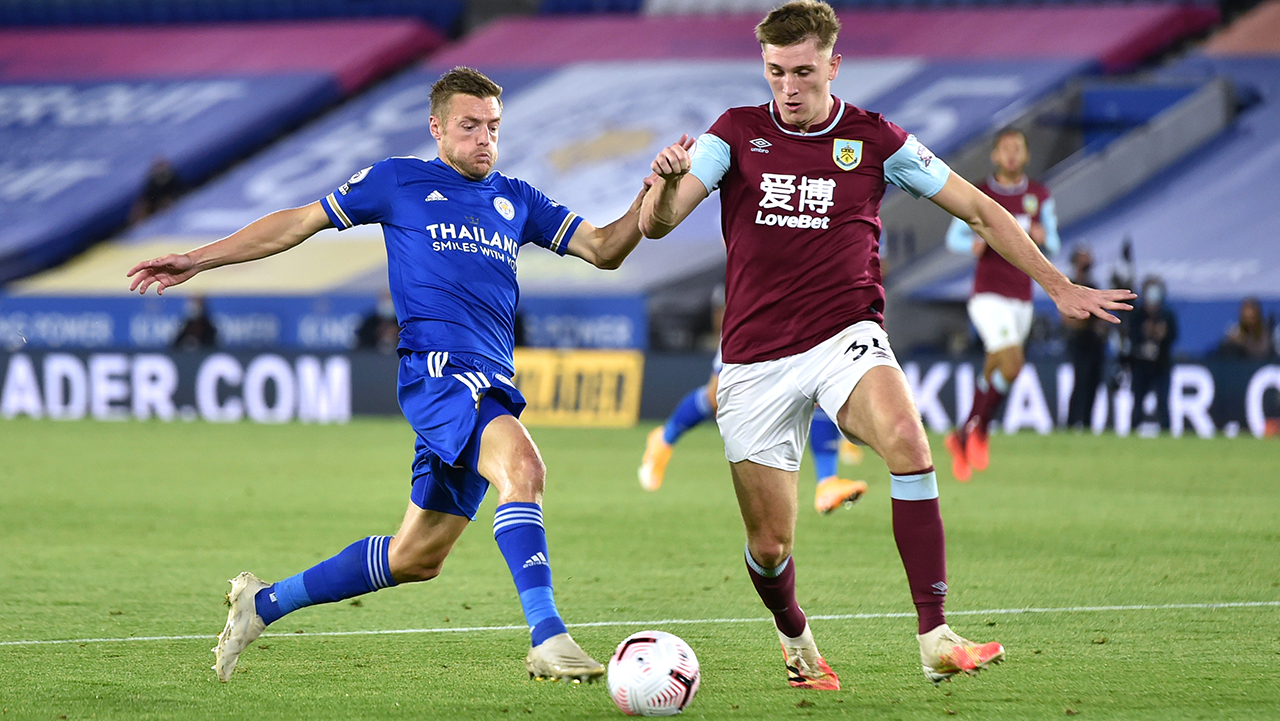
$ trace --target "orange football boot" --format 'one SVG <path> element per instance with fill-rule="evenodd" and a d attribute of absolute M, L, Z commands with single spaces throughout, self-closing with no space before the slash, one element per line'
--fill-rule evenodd
<path fill-rule="evenodd" d="M 852 505 L 867 491 L 868 487 L 864 481 L 843 479 L 836 476 L 831 476 L 818 482 L 815 492 L 815 510 L 819 513 L 824 515 L 832 512 L 843 505 Z"/>
<path fill-rule="evenodd" d="M 663 483 L 666 466 L 671 458 L 673 447 L 666 442 L 664 436 L 664 426 L 660 425 L 652 430 L 647 438 L 646 448 L 638 474 L 641 486 L 648 491 L 657 491 Z"/>
<path fill-rule="evenodd" d="M 957 433 L 953 430 L 944 437 L 944 445 L 952 460 L 952 472 L 957 481 L 964 482 L 969 481 L 972 475 L 972 469 L 966 457 L 966 445 L 961 440 Z"/>
<path fill-rule="evenodd" d="M 966 434 L 965 447 L 965 458 L 974 471 L 985 471 L 989 464 L 989 439 L 986 431 L 979 428 L 973 428 Z"/>

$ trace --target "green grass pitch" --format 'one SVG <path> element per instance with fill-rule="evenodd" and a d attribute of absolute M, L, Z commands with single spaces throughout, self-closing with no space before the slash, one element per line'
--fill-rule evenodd
<path fill-rule="evenodd" d="M 797 551 L 800 596 L 825 655 L 845 684 L 840 692 L 802 692 L 787 687 L 776 639 L 743 569 L 741 526 L 715 429 L 704 425 L 680 442 L 660 493 L 644 493 L 634 478 L 647 427 L 623 431 L 534 429 L 549 468 L 546 514 L 559 609 L 579 642 L 603 660 L 623 637 L 648 625 L 673 632 L 689 641 L 702 662 L 703 686 L 685 717 L 717 719 L 857 718 L 876 719 L 1276 719 L 1280 714 L 1280 446 L 1274 440 L 1015 435 L 993 438 L 991 469 L 964 485 L 952 480 L 935 437 L 949 554 L 950 622 L 964 636 L 1005 643 L 1009 661 L 995 669 L 934 688 L 920 673 L 911 603 L 891 533 L 887 473 L 875 457 L 843 472 L 870 482 L 870 493 L 856 506 L 822 518 L 811 511 L 812 471 L 802 471 Z M 603 686 L 531 683 L 522 668 L 527 639 L 513 585 L 491 536 L 492 496 L 436 580 L 290 614 L 247 650 L 230 684 L 215 681 L 210 649 L 224 619 L 225 580 L 246 568 L 272 580 L 300 571 L 363 536 L 394 533 L 407 502 L 412 435 L 402 421 L 362 419 L 341 427 L 0 421 L 0 719 L 383 719 L 620 719 Z"/>

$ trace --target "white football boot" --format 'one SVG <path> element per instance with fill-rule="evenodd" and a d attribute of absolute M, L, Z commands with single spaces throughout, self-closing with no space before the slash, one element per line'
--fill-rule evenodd
<path fill-rule="evenodd" d="M 783 650 L 789 683 L 792 687 L 819 690 L 840 690 L 840 682 L 838 677 L 819 653 L 808 623 L 799 637 L 791 638 L 778 629 L 778 637 Z"/>
<path fill-rule="evenodd" d="M 997 642 L 978 644 L 967 640 L 954 633 L 947 624 L 941 624 L 925 634 L 919 635 L 922 667 L 926 677 L 936 685 L 960 673 L 975 675 L 981 670 L 1003 661 L 1005 654 L 1003 646 Z"/>
<path fill-rule="evenodd" d="M 531 648 L 526 657 L 525 664 L 530 677 L 539 680 L 559 680 L 577 682 L 585 681 L 592 682 L 604 675 L 605 667 L 593 659 L 565 632 L 546 639 L 542 644 Z"/>
<path fill-rule="evenodd" d="M 212 650 L 217 659 L 213 668 L 221 682 L 228 682 L 240 655 L 248 645 L 262 634 L 266 625 L 256 611 L 255 598 L 258 591 L 270 585 L 247 571 L 230 580 L 231 590 L 226 595 L 226 603 L 230 608 L 226 625 L 218 637 L 218 643 Z"/>

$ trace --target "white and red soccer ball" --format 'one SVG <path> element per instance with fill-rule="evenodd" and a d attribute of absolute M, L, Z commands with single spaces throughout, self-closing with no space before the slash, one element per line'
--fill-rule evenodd
<path fill-rule="evenodd" d="M 642 631 L 628 637 L 620 643 L 609 662 L 607 680 L 611 697 L 622 713 L 633 716 L 667 716 L 679 713 L 691 702 L 700 684 L 700 665 L 692 649 L 680 637 L 661 631 Z"/>

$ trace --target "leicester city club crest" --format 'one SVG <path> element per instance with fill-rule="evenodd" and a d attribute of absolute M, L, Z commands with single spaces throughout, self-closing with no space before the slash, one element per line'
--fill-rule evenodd
<path fill-rule="evenodd" d="M 835 139 L 833 147 L 833 158 L 836 165 L 841 169 L 847 171 L 852 170 L 860 165 L 862 159 L 863 141 L 859 140 Z"/>

